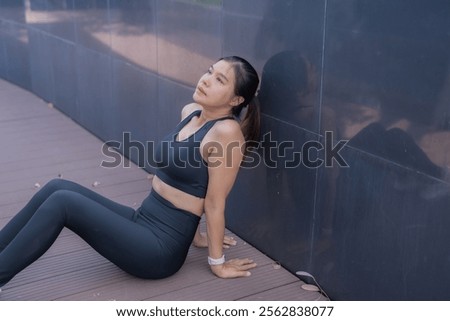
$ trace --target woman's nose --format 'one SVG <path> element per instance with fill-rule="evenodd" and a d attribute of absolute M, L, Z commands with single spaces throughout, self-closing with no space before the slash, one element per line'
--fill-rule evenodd
<path fill-rule="evenodd" d="M 204 75 L 203 80 L 204 84 L 207 86 L 209 86 L 211 82 L 211 78 L 213 75 L 209 73 L 208 73 Z"/>

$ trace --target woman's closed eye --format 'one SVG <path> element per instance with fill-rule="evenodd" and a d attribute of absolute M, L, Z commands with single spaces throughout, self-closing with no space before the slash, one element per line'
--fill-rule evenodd
<path fill-rule="evenodd" d="M 224 80 L 222 74 L 218 73 L 220 74 L 215 78 L 219 83 L 224 84 L 225 84 L 225 78 Z M 212 66 L 208 68 L 207 73 L 207 74 L 212 75 L 214 74 L 214 69 Z"/>

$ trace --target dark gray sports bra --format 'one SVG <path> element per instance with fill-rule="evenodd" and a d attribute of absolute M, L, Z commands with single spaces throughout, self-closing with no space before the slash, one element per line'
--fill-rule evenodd
<path fill-rule="evenodd" d="M 185 139 L 180 141 L 176 140 L 180 131 L 192 118 L 201 114 L 201 110 L 196 110 L 180 122 L 160 143 L 155 152 L 156 166 L 157 164 L 156 176 L 169 185 L 187 193 L 201 198 L 205 198 L 208 184 L 208 168 L 207 164 L 202 157 L 200 151 L 200 145 L 203 138 L 213 125 L 218 121 L 226 119 L 235 119 L 231 116 L 225 117 L 208 121 L 192 135 Z"/>

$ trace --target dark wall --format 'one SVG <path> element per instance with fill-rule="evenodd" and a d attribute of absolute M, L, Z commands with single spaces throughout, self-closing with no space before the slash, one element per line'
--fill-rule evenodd
<path fill-rule="evenodd" d="M 219 56 L 242 55 L 253 63 L 261 74 L 262 142 L 240 174 L 228 202 L 227 219 L 228 227 L 293 272 L 310 271 L 334 300 L 450 300 L 450 214 L 450 63 L 450 2 L 438 0 L 223 0 L 25 0 L 0 0 L 0 76 L 29 90 L 50 102 L 103 140 L 121 140 L 123 131 L 130 131 L 132 139 L 143 142 L 157 140 L 178 122 L 181 107 L 190 101 L 197 79 Z"/>

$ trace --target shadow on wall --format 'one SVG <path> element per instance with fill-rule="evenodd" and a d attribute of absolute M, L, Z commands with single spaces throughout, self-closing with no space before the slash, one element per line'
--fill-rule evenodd
<path fill-rule="evenodd" d="M 333 110 L 324 105 L 319 111 L 318 96 L 318 77 L 315 66 L 300 52 L 295 50 L 289 50 L 278 53 L 268 60 L 263 69 L 259 96 L 261 103 L 261 111 L 270 116 L 302 128 L 310 128 L 321 114 L 322 121 L 327 123 L 326 129 L 334 134 L 336 130 L 335 121 Z M 281 145 L 291 142 L 294 148 L 279 149 L 275 159 L 276 168 L 267 167 L 267 185 L 273 194 L 278 190 L 270 187 L 280 185 L 280 180 L 285 181 L 283 191 L 292 202 L 283 202 L 293 216 L 302 217 L 298 210 L 304 208 L 305 204 L 311 201 L 304 198 L 313 191 L 315 170 L 325 162 L 323 132 L 321 137 L 316 135 L 316 140 L 298 141 L 296 137 L 288 135 L 281 137 L 277 143 Z M 326 218 L 323 223 L 322 230 L 329 231 L 331 222 L 332 208 L 334 203 L 335 187 L 336 178 L 339 172 L 339 166 L 331 166 L 327 181 L 327 191 L 330 207 L 324 210 Z M 274 158 L 273 154 L 268 154 L 271 148 L 264 148 L 266 164 Z M 301 158 L 301 165 L 298 160 L 293 167 L 288 160 L 295 160 L 297 156 Z M 272 210 L 276 211 L 277 203 Z M 310 143 L 309 149 L 304 148 Z"/>
<path fill-rule="evenodd" d="M 266 114 L 271 116 L 294 124 L 304 128 L 309 128 L 315 120 L 317 113 L 317 78 L 316 69 L 299 51 L 291 50 L 279 53 L 270 58 L 263 67 L 259 96 L 261 103 L 261 111 Z"/>
<path fill-rule="evenodd" d="M 260 248 L 293 272 L 308 267 L 312 242 L 315 184 L 319 163 L 325 159 L 317 144 L 324 144 L 323 137 L 304 128 L 316 122 L 319 112 L 316 67 L 298 50 L 286 50 L 273 56 L 264 64 L 261 76 L 261 84 L 258 96 L 263 114 L 262 134 L 259 155 L 261 162 L 255 169 L 245 174 L 238 187 L 240 196 L 250 200 L 255 198 L 255 203 L 251 202 L 251 208 L 237 209 L 247 213 L 245 219 L 250 220 L 250 216 L 258 214 L 259 224 L 252 224 L 245 230 L 250 242 L 256 242 Z M 333 112 L 327 108 L 322 108 L 327 122 L 333 123 Z M 328 216 L 323 223 L 323 231 L 329 229 L 333 218 Z M 330 198 L 335 193 L 334 180 L 328 182 Z M 338 175 L 338 167 L 334 167 L 333 175 Z M 328 208 L 327 214 L 332 215 L 332 208 Z M 314 142 L 307 151 L 304 147 Z M 239 204 L 245 208 L 247 204 Z"/>

